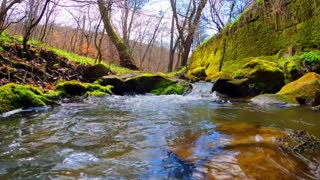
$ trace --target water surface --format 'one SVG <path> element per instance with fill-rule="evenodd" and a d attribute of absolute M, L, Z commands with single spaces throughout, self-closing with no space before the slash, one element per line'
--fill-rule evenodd
<path fill-rule="evenodd" d="M 275 138 L 284 136 L 284 133 L 291 130 L 304 129 L 320 138 L 319 124 L 319 113 L 305 107 L 292 107 L 258 106 L 246 102 L 222 100 L 213 94 L 209 94 L 212 85 L 204 83 L 194 84 L 194 89 L 192 93 L 186 96 L 171 95 L 165 96 L 111 96 L 100 98 L 91 98 L 79 103 L 66 103 L 44 112 L 20 114 L 0 119 L 0 179 L 16 178 L 21 179 L 66 179 L 70 178 L 121 179 L 131 179 L 135 178 L 150 179 L 183 179 L 228 179 L 232 178 L 245 179 L 294 179 L 298 178 L 315 179 L 320 179 L 319 156 L 315 154 L 307 157 L 288 152 L 276 146 L 274 142 Z"/>

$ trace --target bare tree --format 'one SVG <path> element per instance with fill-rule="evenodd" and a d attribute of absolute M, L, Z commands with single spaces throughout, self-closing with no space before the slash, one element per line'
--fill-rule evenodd
<path fill-rule="evenodd" d="M 39 32 L 40 38 L 39 36 L 39 41 L 44 42 L 44 39 L 47 33 L 48 26 L 51 18 L 57 7 L 60 1 L 61 0 L 56 0 L 58 1 L 54 3 L 53 2 L 51 8 L 49 5 L 48 8 L 49 10 L 46 11 L 45 18 L 45 22 L 41 29 L 40 34 Z M 52 26 L 52 23 L 51 24 Z M 49 29 L 50 31 L 50 28 Z"/>
<path fill-rule="evenodd" d="M 49 3 L 50 3 L 50 0 L 45 0 L 43 5 L 42 1 L 40 0 L 36 2 L 35 1 L 35 0 L 30 0 L 28 4 L 27 2 L 27 19 L 25 27 L 25 31 L 23 37 L 23 48 L 26 53 L 28 50 L 28 48 L 27 43 L 33 30 L 39 23 L 44 15 Z M 40 14 L 37 13 L 40 12 Z M 41 7 L 42 4 L 43 6 Z"/>
<path fill-rule="evenodd" d="M 17 23 L 21 21 L 24 17 L 19 18 L 12 21 L 8 20 L 13 13 L 14 13 L 14 9 L 15 5 L 19 4 L 23 1 L 21 0 L 2 0 L 1 4 L 0 5 L 0 34 L 2 34 L 2 33 L 7 27 L 13 23 Z"/>
<path fill-rule="evenodd" d="M 95 63 L 101 63 L 102 59 L 102 42 L 104 38 L 105 32 L 105 28 L 103 28 L 103 31 L 99 33 L 99 29 L 102 21 L 101 17 L 97 25 L 96 26 L 95 30 L 94 41 L 95 47 L 97 51 L 97 55 L 95 61 Z M 100 37 L 98 37 L 99 35 L 100 33 Z"/>
<path fill-rule="evenodd" d="M 229 24 L 237 18 L 238 18 L 240 14 L 252 4 L 255 0 L 208 0 L 208 5 L 201 17 L 204 22 L 206 23 L 207 27 L 218 32 L 221 32 L 225 26 Z"/>
<path fill-rule="evenodd" d="M 177 7 L 177 0 L 170 0 L 170 2 L 173 13 L 174 18 L 176 23 L 176 27 L 179 34 L 179 39 L 181 42 L 182 47 L 181 62 L 180 66 L 186 66 L 188 61 L 189 55 L 194 39 L 194 35 L 198 26 L 200 19 L 202 11 L 205 7 L 207 2 L 207 0 L 188 0 L 187 5 L 186 11 L 180 11 Z"/>
<path fill-rule="evenodd" d="M 97 0 L 99 9 L 104 25 L 104 27 L 107 33 L 109 38 L 115 46 L 118 52 L 120 60 L 120 65 L 127 68 L 136 70 L 138 69 L 136 65 L 134 65 L 134 61 L 130 53 L 130 49 L 119 36 L 116 32 L 111 22 L 110 16 L 110 12 L 112 7 L 113 1 L 109 0 L 107 2 L 103 0 Z"/>

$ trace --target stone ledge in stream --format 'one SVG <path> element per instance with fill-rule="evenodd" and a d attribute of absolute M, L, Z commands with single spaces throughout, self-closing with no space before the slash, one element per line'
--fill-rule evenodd
<path fill-rule="evenodd" d="M 173 79 L 170 77 L 160 73 L 156 74 L 152 74 L 146 73 L 145 74 L 139 73 L 129 73 L 131 74 L 126 74 L 119 76 L 112 75 L 106 76 L 101 78 L 95 82 L 103 86 L 110 85 L 114 87 L 112 90 L 114 94 L 118 95 L 133 94 L 140 94 L 151 93 L 157 95 L 162 95 L 175 94 L 182 95 L 187 93 L 191 91 L 192 87 L 188 82 L 183 80 L 177 79 Z"/>
<path fill-rule="evenodd" d="M 246 64 L 241 68 L 233 73 L 231 78 L 225 76 L 218 78 L 213 87 L 212 91 L 215 91 L 225 96 L 230 97 L 252 97 L 258 95 L 262 93 L 275 93 L 280 90 L 284 83 L 284 76 L 282 71 L 278 68 L 276 63 L 270 62 L 264 59 L 266 57 L 257 57 L 252 60 Z"/>
<path fill-rule="evenodd" d="M 263 94 L 255 97 L 251 99 L 252 102 L 256 104 L 294 104 L 307 105 L 316 106 L 320 105 L 320 75 L 316 73 L 312 72 L 306 74 L 297 80 L 287 84 L 278 92 L 275 94 Z"/>

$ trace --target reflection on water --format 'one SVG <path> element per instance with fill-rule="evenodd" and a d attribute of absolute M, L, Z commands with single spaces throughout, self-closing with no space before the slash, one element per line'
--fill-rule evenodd
<path fill-rule="evenodd" d="M 261 107 L 244 102 L 232 102 L 220 100 L 214 95 L 208 93 L 212 86 L 206 84 L 196 84 L 193 92 L 187 96 L 113 96 L 101 98 L 91 98 L 82 103 L 66 104 L 44 112 L 23 114 L 2 118 L 0 124 L 0 179 L 16 178 L 31 179 L 93 178 L 97 179 L 114 178 L 130 179 L 134 178 L 153 179 L 173 178 L 182 179 L 228 179 L 232 178 L 245 179 L 295 179 L 299 177 L 310 179 L 319 179 L 319 156 L 315 154 L 309 157 L 293 154 L 279 148 L 273 139 L 284 136 L 286 130 L 303 128 L 320 137 L 318 117 L 319 113 L 303 107 L 280 108 L 276 107 Z"/>

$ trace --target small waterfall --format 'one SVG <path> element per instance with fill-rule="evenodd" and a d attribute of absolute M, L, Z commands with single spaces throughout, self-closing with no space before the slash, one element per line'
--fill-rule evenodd
<path fill-rule="evenodd" d="M 197 97 L 216 97 L 216 95 L 211 93 L 212 87 L 213 87 L 213 83 L 205 82 L 198 82 L 193 84 L 192 83 L 193 88 L 192 91 L 186 96 Z"/>

